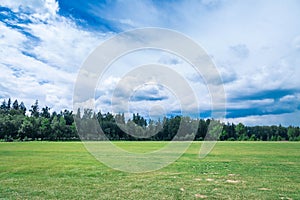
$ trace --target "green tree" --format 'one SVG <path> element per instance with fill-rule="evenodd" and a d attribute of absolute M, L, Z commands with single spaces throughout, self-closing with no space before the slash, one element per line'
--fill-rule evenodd
<path fill-rule="evenodd" d="M 49 139 L 49 135 L 50 136 L 52 131 L 51 127 L 51 123 L 49 118 L 41 117 L 39 129 L 40 134 L 40 138 L 43 140 L 45 139 Z"/>
<path fill-rule="evenodd" d="M 7 104 L 5 99 L 4 99 L 0 107 L 1 113 L 6 113 L 8 111 L 7 108 Z"/>
<path fill-rule="evenodd" d="M 241 123 L 239 123 L 235 128 L 236 133 L 238 137 L 238 140 L 247 140 L 248 138 L 248 136 L 246 134 L 246 127 Z"/>
<path fill-rule="evenodd" d="M 59 120 L 57 116 L 54 116 L 51 122 L 50 128 L 51 126 L 51 132 L 48 138 L 53 141 L 58 139 L 58 137 L 61 133 L 60 132 L 59 124 Z"/>
<path fill-rule="evenodd" d="M 29 118 L 31 117 L 25 117 L 25 118 L 18 131 L 19 135 L 21 140 L 24 140 L 26 138 L 32 138 L 32 134 L 36 131 L 33 124 L 31 119 Z"/>
<path fill-rule="evenodd" d="M 223 141 L 227 140 L 228 138 L 228 133 L 225 128 L 227 126 L 223 126 L 223 128 L 222 132 L 220 136 L 220 140 Z"/>
<path fill-rule="evenodd" d="M 46 107 L 43 107 L 41 112 L 40 115 L 42 117 L 46 118 L 50 118 L 50 115 L 51 117 L 49 110 L 50 112 L 50 108 L 48 106 L 44 106 Z"/>
<path fill-rule="evenodd" d="M 10 110 L 11 108 L 11 98 L 9 98 L 7 105 L 7 110 Z"/>
<path fill-rule="evenodd" d="M 39 116 L 39 108 L 38 101 L 37 99 L 33 105 L 32 105 L 30 110 L 31 114 L 31 116 L 35 117 L 36 118 L 40 117 Z"/>
<path fill-rule="evenodd" d="M 211 141 L 218 140 L 220 138 L 220 134 L 222 134 L 223 128 L 223 123 L 222 125 L 219 121 L 212 119 L 210 122 L 210 123 L 208 127 L 208 132 L 206 132 L 210 135 L 207 135 L 205 139 L 208 140 L 213 140 Z"/>
<path fill-rule="evenodd" d="M 66 127 L 66 122 L 64 118 L 63 117 L 55 116 L 52 121 L 50 126 L 52 131 L 50 135 L 50 140 L 64 140 L 67 138 L 64 135 Z"/>
<path fill-rule="evenodd" d="M 22 101 L 19 106 L 19 108 L 21 111 L 24 116 L 26 113 L 26 109 L 27 111 L 26 107 Z"/>
<path fill-rule="evenodd" d="M 296 140 L 297 136 L 298 136 L 297 131 L 297 129 L 295 127 L 291 126 L 289 126 L 288 129 L 287 134 L 290 141 L 292 141 Z"/>
<path fill-rule="evenodd" d="M 143 117 L 139 115 L 139 113 L 135 114 L 133 114 L 133 118 L 132 121 L 139 126 L 144 127 L 148 126 L 147 125 L 147 122 Z"/>
<path fill-rule="evenodd" d="M 13 104 L 11 109 L 9 110 L 9 114 L 12 115 L 21 115 L 22 113 L 21 109 L 20 111 L 19 108 L 18 102 L 16 99 Z"/>
<path fill-rule="evenodd" d="M 73 114 L 72 111 L 64 110 L 63 114 L 62 112 L 63 117 L 65 120 L 66 121 L 66 125 L 71 126 L 73 124 L 74 120 Z"/>
<path fill-rule="evenodd" d="M 17 100 L 17 98 L 13 103 L 12 108 L 15 110 L 19 110 L 19 104 Z"/>

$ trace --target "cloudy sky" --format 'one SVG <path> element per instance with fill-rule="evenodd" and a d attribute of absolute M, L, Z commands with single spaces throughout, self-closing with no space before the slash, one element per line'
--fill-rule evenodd
<path fill-rule="evenodd" d="M 72 109 L 72 104 L 74 87 L 80 68 L 93 50 L 105 41 L 121 32 L 144 27 L 157 27 L 171 29 L 184 34 L 199 44 L 207 53 L 213 61 L 223 81 L 226 97 L 226 121 L 235 122 L 242 122 L 249 125 L 266 124 L 300 125 L 300 2 L 287 0 L 243 1 L 204 0 L 192 1 L 117 1 L 79 0 L 75 1 L 59 0 L 0 0 L 0 100 L 10 98 L 22 101 L 29 107 L 38 99 L 41 107 L 47 105 L 53 110 Z M 193 103 L 189 108 L 185 109 L 178 95 L 157 81 L 149 81 L 139 86 L 129 95 L 125 92 L 140 80 L 131 80 L 140 65 L 154 63 L 168 66 L 179 74 L 187 81 L 198 100 L 196 102 L 200 108 L 200 116 L 209 117 L 211 107 L 209 93 L 204 81 L 184 60 L 167 52 L 148 50 L 127 55 L 114 62 L 106 71 L 95 90 L 95 101 L 102 111 L 111 111 L 112 100 L 118 101 L 115 112 L 121 111 L 138 112 L 147 115 L 180 113 L 179 110 L 193 110 Z M 123 108 L 120 102 L 125 102 Z"/>

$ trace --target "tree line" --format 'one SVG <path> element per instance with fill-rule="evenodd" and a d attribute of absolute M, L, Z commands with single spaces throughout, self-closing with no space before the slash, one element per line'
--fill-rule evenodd
<path fill-rule="evenodd" d="M 34 140 L 57 141 L 96 140 L 103 140 L 104 136 L 110 140 L 125 140 L 134 141 L 138 140 L 159 141 L 167 141 L 172 140 L 181 128 L 181 124 L 184 124 L 186 133 L 180 136 L 179 140 L 203 140 L 209 130 L 211 123 L 216 122 L 214 119 L 194 119 L 187 116 L 183 116 L 165 117 L 160 120 L 148 120 L 136 113 L 130 119 L 126 120 L 123 113 L 115 114 L 109 113 L 94 112 L 90 109 L 78 110 L 76 114 L 66 109 L 59 112 L 50 112 L 50 108 L 46 106 L 40 109 L 38 100 L 35 101 L 28 111 L 23 102 L 19 103 L 16 99 L 12 104 L 11 99 L 3 101 L 0 107 L 0 141 L 30 141 Z M 276 126 L 246 126 L 241 123 L 237 124 L 231 123 L 220 123 L 222 130 L 218 140 L 225 141 L 300 141 L 300 128 L 293 126 L 285 127 L 280 125 Z M 78 130 L 76 129 L 75 122 L 76 121 Z"/>

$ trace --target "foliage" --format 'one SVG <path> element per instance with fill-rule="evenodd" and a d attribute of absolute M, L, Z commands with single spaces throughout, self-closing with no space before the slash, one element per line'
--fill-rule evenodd
<path fill-rule="evenodd" d="M 54 112 L 50 113 L 50 109 L 47 105 L 40 110 L 38 100 L 31 106 L 30 115 L 26 115 L 26 107 L 22 101 L 19 105 L 16 99 L 11 106 L 11 98 L 8 101 L 4 100 L 0 106 L 0 140 L 8 141 L 43 140 L 55 141 L 76 140 L 104 140 L 105 135 L 109 140 L 115 140 L 142 141 L 146 140 L 157 141 L 166 141 L 174 139 L 176 134 L 176 140 L 203 140 L 209 131 L 211 137 L 205 139 L 210 140 L 232 141 L 237 140 L 244 141 L 248 140 L 253 141 L 280 141 L 285 140 L 296 141 L 300 141 L 300 131 L 299 127 L 289 126 L 290 127 L 276 126 L 246 126 L 242 123 L 236 124 L 223 124 L 213 119 L 193 119 L 187 116 L 177 116 L 156 120 L 147 120 L 138 114 L 133 114 L 132 118 L 126 121 L 123 113 L 119 113 L 115 115 L 111 113 L 95 113 L 90 109 L 78 110 L 76 114 L 71 111 L 65 110 L 58 113 Z M 78 128 L 81 137 L 80 138 L 75 127 L 75 120 Z"/>

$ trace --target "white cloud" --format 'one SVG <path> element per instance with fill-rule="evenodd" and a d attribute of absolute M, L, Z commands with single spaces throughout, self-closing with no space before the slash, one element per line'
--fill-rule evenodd
<path fill-rule="evenodd" d="M 281 106 L 287 107 L 290 103 L 296 108 L 300 98 L 295 93 L 280 97 L 278 102 L 271 98 L 265 97 L 258 99 L 243 99 L 234 103 L 230 99 L 238 99 L 242 96 L 250 96 L 261 92 L 279 89 L 297 92 L 300 84 L 299 36 L 300 32 L 300 15 L 299 11 L 300 5 L 298 1 L 256 1 L 252 2 L 242 1 L 233 1 L 229 2 L 214 0 L 198 1 L 166 2 L 138 1 L 131 4 L 124 2 L 113 3 L 103 7 L 92 6 L 92 13 L 117 24 L 120 29 L 139 28 L 149 26 L 156 26 L 175 29 L 184 33 L 203 46 L 214 60 L 223 79 L 227 96 L 229 100 L 227 108 L 236 109 L 267 106 L 270 110 L 274 103 L 274 109 Z M 93 49 L 114 33 L 91 32 L 77 26 L 75 20 L 59 15 L 59 4 L 54 0 L 0 0 L 0 5 L 11 9 L 18 17 L 5 19 L 0 24 L 0 60 L 1 74 L 0 74 L 2 97 L 10 96 L 22 100 L 28 105 L 32 104 L 36 98 L 56 109 L 69 108 L 71 104 L 74 84 L 79 67 Z M 110 102 L 109 95 L 115 86 L 129 70 L 143 64 L 154 63 L 160 63 L 171 66 L 190 83 L 193 90 L 200 102 L 203 110 L 211 108 L 209 92 L 203 81 L 192 69 L 189 65 L 175 56 L 167 54 L 146 53 L 134 54 L 122 60 L 117 61 L 107 70 L 107 76 L 103 77 L 102 88 L 97 88 L 100 96 L 96 103 Z M 267 120 L 267 116 L 252 116 L 236 119 L 251 123 L 258 119 Z M 165 99 L 164 109 L 168 110 L 177 107 Z M 282 120 L 283 115 L 270 116 L 269 120 Z M 31 23 L 24 23 L 17 19 L 29 19 Z M 143 103 L 136 102 L 138 108 L 143 109 Z M 22 28 L 14 28 L 6 24 L 16 25 Z M 291 118 L 296 118 L 295 114 L 286 114 Z M 191 104 L 189 109 L 195 108 L 195 104 Z M 2 15 L 10 14 L 3 11 Z"/>
<path fill-rule="evenodd" d="M 58 2 L 54 0 L 25 0 L 27 1 L 19 0 L 10 1 L 12 0 L 1 0 L 0 4 L 5 7 L 11 8 L 10 9 L 14 12 L 24 12 L 29 14 L 30 19 L 40 21 L 46 21 L 50 19 L 54 19 L 57 15 L 59 8 Z"/>
<path fill-rule="evenodd" d="M 268 98 L 270 99 L 253 100 L 242 100 L 235 102 L 228 102 L 227 105 L 227 109 L 243 109 L 247 108 L 247 109 L 260 107 L 273 105 L 274 101 L 274 99 L 272 99 Z"/>
<path fill-rule="evenodd" d="M 280 114 L 276 114 L 260 115 L 243 117 L 233 118 L 229 118 L 224 120 L 225 123 L 230 122 L 228 123 L 233 123 L 237 124 L 239 123 L 243 123 L 249 126 L 264 125 L 277 125 L 281 124 L 282 126 L 297 125 L 299 124 L 299 119 L 300 118 L 296 117 L 300 115 L 300 111 L 294 111 L 296 112 Z"/>
<path fill-rule="evenodd" d="M 289 102 L 294 101 L 298 98 L 296 96 L 292 95 L 287 95 L 279 99 L 280 102 Z"/>
<path fill-rule="evenodd" d="M 299 2 L 295 1 L 282 2 L 278 1 L 256 1 L 252 2 L 238 1 L 225 2 L 223 1 L 188 1 L 153 4 L 148 1 L 144 3 L 139 2 L 135 5 L 125 4 L 118 4 L 109 8 L 116 12 L 109 12 L 116 19 L 123 19 L 125 14 L 127 19 L 131 19 L 131 24 L 136 24 L 135 27 L 152 26 L 159 26 L 169 28 L 173 28 L 186 34 L 203 46 L 213 57 L 224 79 L 230 81 L 225 86 L 229 96 L 237 96 L 242 93 L 281 88 L 296 88 L 300 83 L 300 79 L 295 78 L 300 75 L 300 71 L 296 66 L 294 60 L 299 57 L 299 53 L 292 51 L 297 49 L 300 23 Z M 235 47 L 235 54 L 239 57 L 238 59 L 233 56 L 232 47 Z M 127 12 L 136 7 L 137 12 Z M 171 17 L 165 18 L 165 14 L 171 14 Z M 143 11 L 143 15 L 138 13 Z M 119 9 L 121 5 L 123 9 Z M 143 9 L 146 7 L 150 9 Z"/>
<path fill-rule="evenodd" d="M 72 109 L 72 104 L 73 86 L 76 79 L 78 69 L 89 54 L 98 44 L 106 38 L 105 34 L 101 33 L 94 33 L 83 30 L 79 27 L 70 19 L 58 15 L 58 3 L 53 0 L 47 0 L 43 1 L 7 1 L 1 2 L 1 5 L 9 7 L 16 13 L 16 17 L 31 20 L 30 24 L 17 20 L 13 23 L 22 29 L 17 29 L 9 27 L 4 23 L 0 22 L 1 35 L 0 46 L 1 44 L 0 64 L 1 70 L 7 73 L 1 73 L 0 78 L 3 83 L 2 98 L 10 97 L 19 99 L 19 101 L 23 100 L 28 107 L 34 102 L 34 99 L 39 99 L 42 104 L 41 106 L 48 105 L 54 110 L 58 111 L 65 108 Z"/>
<path fill-rule="evenodd" d="M 157 103 L 167 111 L 172 112 L 183 110 L 186 114 L 187 111 L 197 113 L 198 107 L 202 110 L 207 110 L 211 108 L 211 98 L 208 89 L 202 80 L 191 80 L 188 76 L 197 74 L 194 68 L 185 61 L 178 57 L 172 54 L 160 51 L 150 50 L 145 50 L 141 51 L 136 51 L 125 55 L 117 60 L 110 66 L 108 68 L 103 76 L 99 81 L 96 93 L 97 103 L 98 107 L 105 112 L 113 109 L 116 112 L 128 112 L 128 102 L 133 110 L 140 113 L 145 113 L 149 112 L 149 109 Z M 154 66 L 153 70 L 144 69 L 144 65 L 149 64 L 155 66 L 158 65 L 164 64 L 169 70 L 163 69 L 157 70 Z M 187 94 L 187 90 L 181 82 L 182 81 L 191 86 L 191 93 Z M 110 104 L 113 100 L 113 108 L 111 108 Z M 179 99 L 183 97 L 184 98 L 183 102 Z M 178 80 L 178 75 L 182 78 Z M 153 95 L 154 91 L 158 92 L 154 95 Z M 141 93 L 145 97 L 143 100 Z M 166 83 L 166 80 L 172 80 L 170 81 Z"/>

